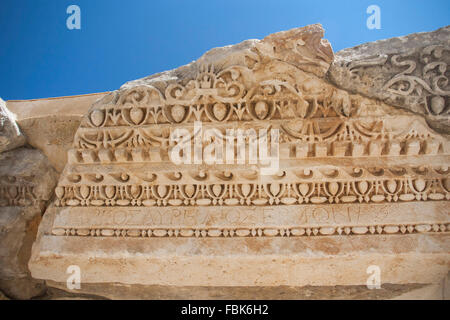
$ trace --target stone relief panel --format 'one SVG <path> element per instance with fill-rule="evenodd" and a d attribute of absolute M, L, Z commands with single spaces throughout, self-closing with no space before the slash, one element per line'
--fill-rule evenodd
<path fill-rule="evenodd" d="M 389 104 L 403 108 L 424 116 L 432 127 L 440 132 L 448 134 L 449 130 L 449 111 L 450 89 L 449 79 L 450 73 L 448 66 L 450 62 L 450 27 L 445 27 L 434 32 L 428 33 L 421 33 L 403 37 L 384 40 L 340 51 L 336 54 L 336 58 L 329 71 L 328 78 L 339 87 L 379 99 Z"/>

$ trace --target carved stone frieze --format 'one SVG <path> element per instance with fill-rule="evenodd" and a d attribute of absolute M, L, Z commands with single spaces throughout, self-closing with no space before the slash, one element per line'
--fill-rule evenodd
<path fill-rule="evenodd" d="M 131 82 L 95 103 L 83 119 L 68 153 L 68 162 L 55 190 L 55 199 L 45 215 L 30 263 L 34 277 L 65 282 L 65 263 L 80 264 L 88 282 L 109 282 L 178 285 L 264 285 L 329 283 L 311 268 L 323 256 L 337 262 L 337 273 L 354 267 L 350 257 L 360 256 L 360 249 L 347 244 L 355 239 L 371 246 L 378 238 L 383 244 L 375 245 L 373 251 L 385 266 L 394 263 L 391 244 L 398 240 L 406 262 L 395 270 L 410 270 L 421 258 L 438 263 L 431 278 L 438 278 L 448 267 L 448 234 L 450 223 L 449 139 L 433 130 L 421 116 L 392 106 L 390 99 L 378 100 L 338 88 L 324 79 L 334 55 L 319 26 L 315 25 L 272 35 L 262 40 L 247 41 L 235 46 L 212 50 L 195 62 L 171 71 Z M 417 91 L 405 89 L 404 82 L 422 86 L 424 91 L 444 97 L 446 84 L 442 75 L 444 64 L 427 60 L 431 65 L 418 67 L 428 82 L 417 80 L 413 69 L 389 81 L 386 91 L 414 98 Z M 277 158 L 278 168 L 270 174 L 260 173 L 267 163 L 253 162 L 251 156 L 239 161 L 238 141 L 244 141 L 244 155 L 250 155 L 256 139 L 250 132 L 279 131 L 279 136 L 266 135 L 264 141 L 279 148 L 270 150 L 270 156 Z M 179 142 L 171 138 L 177 130 L 185 130 L 188 149 L 183 149 L 183 157 L 192 157 L 214 150 L 214 154 L 232 155 L 231 161 L 175 163 L 172 155 Z M 362 284 L 362 278 L 356 273 L 340 277 L 339 284 Z M 434 244 L 432 249 L 407 247 L 406 243 L 418 243 L 426 238 Z M 428 108 L 437 118 L 447 116 L 439 101 Z M 279 269 L 296 266 L 307 274 L 296 277 L 291 269 L 278 277 Z M 0 195 L 18 200 L 19 190 L 3 188 Z M 392 55 L 388 61 L 400 69 L 404 60 Z M 187 268 L 185 280 L 173 275 L 179 271 L 175 265 Z M 438 47 L 421 52 L 440 59 Z M 260 266 L 271 276 L 262 278 Z M 396 279 L 388 276 L 389 281 L 405 281 L 405 277 Z M 214 135 L 206 137 L 201 135 L 209 129 Z M 256 261 L 258 266 L 244 267 Z M 220 260 L 227 267 L 217 267 Z"/>

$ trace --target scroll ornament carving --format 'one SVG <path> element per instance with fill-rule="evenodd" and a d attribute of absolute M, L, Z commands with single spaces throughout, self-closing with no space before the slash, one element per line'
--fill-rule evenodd
<path fill-rule="evenodd" d="M 405 70 L 395 76 L 385 84 L 384 88 L 391 93 L 404 96 L 422 96 L 427 97 L 423 100 L 425 105 L 427 113 L 431 115 L 449 115 L 448 104 L 448 98 L 450 95 L 450 91 L 447 66 L 447 63 L 442 60 L 444 52 L 448 54 L 450 47 L 437 45 L 424 48 L 420 54 L 419 61 L 420 66 L 413 60 L 407 60 L 409 55 L 395 55 L 391 57 L 391 62 L 394 66 L 401 67 L 408 67 Z M 418 72 L 420 76 L 413 75 Z"/>
<path fill-rule="evenodd" d="M 381 55 L 372 59 L 348 63 L 347 67 L 353 75 L 354 79 L 358 79 L 364 72 L 365 68 L 377 66 L 383 67 L 385 65 L 391 66 L 392 69 L 399 71 L 387 81 L 383 84 L 384 98 L 387 102 L 400 100 L 400 98 L 406 101 L 414 101 L 423 107 L 423 112 L 432 117 L 440 116 L 445 117 L 449 115 L 449 100 L 450 92 L 448 63 L 450 62 L 449 57 L 450 48 L 446 45 L 433 45 L 422 48 L 418 53 L 414 48 L 409 52 L 401 54 Z"/>

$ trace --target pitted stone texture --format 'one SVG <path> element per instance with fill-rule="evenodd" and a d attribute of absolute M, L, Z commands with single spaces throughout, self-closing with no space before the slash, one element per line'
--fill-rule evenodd
<path fill-rule="evenodd" d="M 329 70 L 328 77 L 333 83 L 344 89 L 382 100 L 387 103 L 423 115 L 431 126 L 442 133 L 450 133 L 449 123 L 450 87 L 449 77 L 450 73 L 448 66 L 450 62 L 450 25 L 432 32 L 417 33 L 401 37 L 377 41 L 342 50 L 335 54 L 335 59 Z"/>
<path fill-rule="evenodd" d="M 16 123 L 15 115 L 8 110 L 4 101 L 0 97 L 0 153 L 20 147 L 25 144 L 25 139 Z"/>
<path fill-rule="evenodd" d="M 46 288 L 43 282 L 31 278 L 27 265 L 31 254 L 31 248 L 36 236 L 39 224 L 47 202 L 51 198 L 57 179 L 57 175 L 44 156 L 37 150 L 21 148 L 0 154 L 0 187 L 1 191 L 0 198 L 0 289 L 10 297 L 18 299 L 27 299 L 44 294 Z"/>

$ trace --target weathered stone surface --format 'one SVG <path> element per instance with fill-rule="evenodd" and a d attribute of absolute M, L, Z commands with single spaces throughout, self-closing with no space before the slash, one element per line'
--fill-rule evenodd
<path fill-rule="evenodd" d="M 449 288 L 450 280 L 450 273 L 439 283 L 427 285 L 419 288 L 413 288 L 399 295 L 392 299 L 397 300 L 450 300 L 450 286 Z"/>
<path fill-rule="evenodd" d="M 10 297 L 20 299 L 27 299 L 43 294 L 45 287 L 44 283 L 36 279 L 31 279 L 27 264 L 31 254 L 31 247 L 36 237 L 37 230 L 48 201 L 51 199 L 57 179 L 57 174 L 40 151 L 26 148 L 20 148 L 0 154 L 0 290 Z"/>
<path fill-rule="evenodd" d="M 10 112 L 7 108 L 5 103 L 0 97 L 0 152 L 4 152 L 10 150 L 23 146 L 25 143 L 25 137 L 21 133 L 19 128 L 16 123 L 15 115 Z"/>
<path fill-rule="evenodd" d="M 26 239 L 27 235 L 36 234 L 38 223 L 39 225 L 41 212 L 40 208 L 1 207 L 0 223 L 2 227 L 2 244 L 0 248 L 1 264 L 0 275 L 2 278 L 25 277 L 28 273 L 27 263 L 28 261 L 30 252 L 20 252 L 27 249 L 24 246 L 28 240 L 29 249 L 35 238 Z"/>
<path fill-rule="evenodd" d="M 39 298 L 45 295 L 47 288 L 44 281 L 32 278 L 29 274 L 27 276 L 19 278 L 15 278 L 7 280 L 3 279 L 0 279 L 0 287 L 4 294 L 11 299 L 20 300 L 26 300 L 34 298 Z"/>
<path fill-rule="evenodd" d="M 385 284 L 379 289 L 370 290 L 365 286 L 341 286 L 319 287 L 310 286 L 306 287 L 291 287 L 287 286 L 267 287 L 193 287 L 167 286 L 145 286 L 137 284 L 132 285 L 116 284 L 83 284 L 79 290 L 68 290 L 65 284 L 48 281 L 49 291 L 49 299 L 59 296 L 63 296 L 62 291 L 66 291 L 68 295 L 90 297 L 94 297 L 98 299 L 99 295 L 106 298 L 115 300 L 120 299 L 157 300 L 250 300 L 313 300 L 322 299 L 351 300 L 368 299 L 372 300 L 389 299 L 432 299 L 441 300 L 446 298 L 443 294 L 443 286 L 439 284 L 430 285 L 418 284 L 395 285 L 391 284 Z M 59 289 L 52 297 L 52 290 Z"/>
<path fill-rule="evenodd" d="M 376 41 L 340 51 L 336 55 L 328 75 L 329 79 L 340 88 L 382 100 L 391 105 L 403 108 L 424 116 L 433 128 L 449 135 L 450 129 L 448 120 L 450 100 L 450 84 L 449 80 L 450 70 L 448 66 L 450 62 L 450 25 L 432 32 L 417 33 L 402 37 Z"/>
<path fill-rule="evenodd" d="M 78 289 L 68 289 L 66 283 L 59 283 L 51 281 L 46 281 L 48 289 L 45 295 L 38 298 L 47 300 L 86 299 L 114 299 L 161 300 L 208 300 L 212 299 L 217 300 L 292 300 L 343 299 L 350 300 L 371 299 L 378 300 L 382 299 L 405 300 L 450 300 L 449 275 L 437 284 L 405 284 L 401 285 L 389 284 L 384 284 L 378 289 L 370 289 L 365 286 L 328 286 L 316 287 L 312 286 L 302 287 L 280 286 L 272 287 L 232 287 L 228 286 L 218 287 L 207 286 L 203 287 L 193 286 L 188 287 L 174 286 L 147 286 L 138 284 L 128 285 L 116 283 L 84 284 Z"/>
<path fill-rule="evenodd" d="M 379 266 L 382 284 L 437 284 L 448 272 L 450 263 L 449 212 L 450 190 L 448 172 L 450 139 L 431 129 L 422 116 L 378 100 L 337 88 L 324 77 L 333 58 L 330 44 L 322 38 L 323 30 L 318 24 L 271 35 L 262 40 L 249 40 L 237 45 L 210 50 L 198 60 L 180 68 L 130 82 L 95 103 L 82 120 L 68 154 L 68 160 L 55 192 L 56 197 L 40 225 L 29 266 L 34 278 L 65 283 L 69 264 L 80 266 L 83 285 L 122 284 L 131 285 L 196 287 L 361 286 L 366 284 L 368 266 Z M 228 150 L 233 156 L 231 162 L 175 162 L 172 151 L 179 145 L 171 137 L 176 129 L 183 129 L 190 147 L 181 153 L 187 159 L 196 153 L 224 149 L 218 141 L 231 137 L 234 142 L 247 134 L 244 154 L 248 155 L 253 139 L 248 132 L 238 133 L 237 129 L 269 129 L 279 131 L 279 149 L 269 151 L 279 165 L 268 173 L 265 161 L 237 161 L 237 147 Z M 215 139 L 193 139 L 199 121 L 204 131 L 214 130 Z"/>
<path fill-rule="evenodd" d="M 16 116 L 19 127 L 26 137 L 28 144 L 41 151 L 48 159 L 51 164 L 58 172 L 62 171 L 67 161 L 67 152 L 72 145 L 74 136 L 83 116 L 85 115 L 93 103 L 108 93 L 97 93 L 88 95 L 30 100 L 23 100 L 7 101 L 7 106 Z"/>

